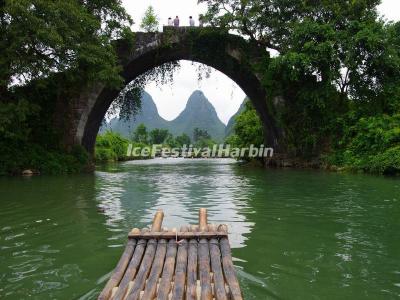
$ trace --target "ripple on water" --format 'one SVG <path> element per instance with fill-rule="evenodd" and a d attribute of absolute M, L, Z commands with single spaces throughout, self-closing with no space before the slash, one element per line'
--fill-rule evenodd
<path fill-rule="evenodd" d="M 155 210 L 163 209 L 166 215 L 164 225 L 168 227 L 197 223 L 199 207 L 208 207 L 210 223 L 228 223 L 235 265 L 246 299 L 334 299 L 359 298 L 382 299 L 399 296 L 399 240 L 395 239 L 400 229 L 400 209 L 397 202 L 400 186 L 396 181 L 373 177 L 303 171 L 280 171 L 239 168 L 230 160 L 155 160 L 142 162 L 137 161 L 114 165 L 111 169 L 105 168 L 96 172 L 94 176 L 36 177 L 29 181 L 0 179 L 0 189 L 5 197 L 0 199 L 0 298 L 18 299 L 29 297 L 35 299 L 94 299 L 104 285 L 123 250 L 127 232 L 133 227 L 145 227 L 151 222 Z"/>

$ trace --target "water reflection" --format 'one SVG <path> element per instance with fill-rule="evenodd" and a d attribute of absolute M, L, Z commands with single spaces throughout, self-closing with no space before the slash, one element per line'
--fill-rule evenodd
<path fill-rule="evenodd" d="M 106 224 L 112 230 L 120 227 L 123 220 L 129 221 L 124 226 L 137 226 L 150 223 L 155 211 L 161 208 L 165 213 L 166 217 L 163 225 L 170 228 L 177 227 L 187 224 L 198 224 L 198 209 L 203 206 L 209 209 L 209 223 L 228 223 L 232 247 L 244 247 L 246 239 L 245 235 L 249 233 L 254 223 L 247 221 L 245 216 L 241 211 L 250 209 L 247 201 L 251 198 L 252 188 L 245 177 L 235 173 L 231 165 L 236 163 L 232 160 L 220 160 L 156 159 L 149 161 L 136 161 L 123 164 L 119 173 L 97 172 L 99 178 L 97 196 L 99 207 L 103 210 L 107 220 Z"/>
<path fill-rule="evenodd" d="M 98 207 L 98 211 L 103 213 L 106 217 L 106 226 L 113 228 L 119 228 L 119 223 L 125 219 L 124 213 L 125 211 L 122 206 L 121 199 L 124 194 L 126 190 L 124 186 L 125 180 L 127 174 L 123 173 L 113 173 L 97 172 L 98 179 L 96 183 L 97 190 L 97 194 L 96 198 L 99 203 Z"/>

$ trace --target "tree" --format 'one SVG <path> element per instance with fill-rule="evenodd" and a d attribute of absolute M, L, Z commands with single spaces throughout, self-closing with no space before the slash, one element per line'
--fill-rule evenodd
<path fill-rule="evenodd" d="M 156 14 L 155 13 L 154 8 L 150 5 L 147 9 L 142 19 L 140 27 L 147 32 L 158 32 L 159 20 Z"/>
<path fill-rule="evenodd" d="M 168 136 L 165 141 L 165 144 L 171 148 L 176 148 L 181 146 L 177 143 L 177 142 L 173 135 L 169 133 Z"/>
<path fill-rule="evenodd" d="M 344 2 L 342 0 L 322 1 L 301 1 L 279 0 L 269 0 L 265 1 L 255 0 L 239 1 L 241 0 L 199 0 L 208 5 L 208 11 L 205 17 L 206 20 L 216 26 L 235 28 L 242 34 L 261 45 L 278 51 L 282 53 L 286 52 L 291 47 L 291 41 L 290 36 L 297 31 L 294 27 L 305 21 L 312 21 L 316 24 L 328 24 L 336 27 L 339 31 L 344 29 L 353 21 L 375 20 L 377 16 L 376 7 L 382 1 L 378 0 L 350 1 Z"/>
<path fill-rule="evenodd" d="M 148 134 L 146 126 L 143 123 L 139 125 L 133 133 L 132 135 L 132 139 L 134 142 L 146 144 L 148 143 Z"/>
<path fill-rule="evenodd" d="M 208 130 L 204 130 L 197 128 L 195 128 L 193 132 L 193 141 L 196 147 L 201 148 L 211 147 L 215 144 L 216 144 L 207 131 Z"/>
<path fill-rule="evenodd" d="M 235 123 L 233 131 L 234 133 L 226 139 L 225 143 L 229 145 L 233 148 L 240 148 L 238 149 L 249 148 L 252 144 L 256 147 L 260 147 L 264 142 L 264 136 L 263 127 L 260 119 L 256 111 L 249 100 L 245 102 L 244 110 L 235 118 Z M 246 152 L 246 156 L 240 158 L 249 161 L 251 160 Z"/>
<path fill-rule="evenodd" d="M 253 67 L 259 73 L 270 99 L 278 96 L 285 100 L 285 105 L 274 107 L 275 117 L 284 133 L 284 141 L 279 141 L 294 155 L 315 156 L 331 148 L 337 137 L 343 134 L 345 119 L 354 122 L 362 116 L 369 116 L 383 113 L 392 114 L 399 110 L 400 78 L 399 24 L 384 23 L 378 16 L 376 9 L 381 0 L 329 1 L 251 0 L 200 0 L 208 5 L 206 21 L 216 26 L 236 29 L 264 54 Z M 273 58 L 266 52 L 271 48 L 280 54 Z"/>
<path fill-rule="evenodd" d="M 150 143 L 153 144 L 163 144 L 169 136 L 169 131 L 166 129 L 161 129 L 157 128 L 153 130 L 152 130 L 149 135 L 150 135 Z"/>
<path fill-rule="evenodd" d="M 269 48 L 278 51 L 280 56 L 272 61 L 272 70 L 264 67 L 267 84 L 271 83 L 270 78 L 275 76 L 277 71 L 284 71 L 287 79 L 296 80 L 307 77 L 317 79 L 323 91 L 327 86 L 334 85 L 340 93 L 341 101 L 351 98 L 357 100 L 367 102 L 375 101 L 381 103 L 381 99 L 385 92 L 385 83 L 393 86 L 392 81 L 386 75 L 398 74 L 399 52 L 390 37 L 391 25 L 385 25 L 378 17 L 376 8 L 381 0 L 345 1 L 340 0 L 326 1 L 250 0 L 246 1 L 230 0 L 199 0 L 208 4 L 207 20 L 216 26 L 237 28 L 241 33 L 263 49 Z M 282 82 L 283 87 L 288 85 Z M 389 107 L 380 107 L 384 110 Z"/>
<path fill-rule="evenodd" d="M 111 161 L 124 160 L 126 157 L 128 145 L 129 141 L 121 136 L 120 134 L 109 131 L 107 131 L 102 135 L 98 135 L 96 139 L 96 145 L 95 154 L 96 160 L 101 161 Z"/>
<path fill-rule="evenodd" d="M 8 90 L 9 85 L 15 81 L 25 82 L 33 79 L 46 77 L 53 73 L 76 69 L 81 69 L 79 73 L 74 75 L 86 80 L 98 80 L 110 85 L 119 85 L 122 81 L 119 75 L 120 70 L 112 40 L 131 35 L 129 27 L 132 21 L 122 6 L 120 0 L 90 1 L 77 1 L 73 0 L 55 1 L 23 0 L 19 1 L 5 1 L 0 7 L 0 49 L 2 54 L 0 58 L 0 97 L 4 97 Z"/>
<path fill-rule="evenodd" d="M 189 146 L 191 143 L 190 137 L 184 133 L 182 135 L 178 136 L 175 138 L 176 142 L 179 147 L 183 147 L 184 145 Z"/>
<path fill-rule="evenodd" d="M 215 141 L 210 138 L 201 138 L 196 142 L 194 146 L 198 148 L 209 148 L 211 149 L 216 143 Z"/>
<path fill-rule="evenodd" d="M 202 139 L 211 139 L 211 137 L 207 131 L 208 130 L 203 130 L 196 127 L 193 132 L 193 140 L 195 143 Z"/>
<path fill-rule="evenodd" d="M 227 144 L 231 144 L 231 146 L 239 148 L 245 148 L 251 145 L 258 146 L 262 145 L 264 140 L 263 127 L 260 119 L 256 111 L 249 100 L 245 104 L 245 109 L 236 118 L 236 122 L 234 126 L 234 134 L 227 139 L 226 142 Z"/>

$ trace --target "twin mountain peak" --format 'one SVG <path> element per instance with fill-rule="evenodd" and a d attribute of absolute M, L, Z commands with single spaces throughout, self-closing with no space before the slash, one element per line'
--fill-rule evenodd
<path fill-rule="evenodd" d="M 187 102 L 185 109 L 174 120 L 170 121 L 165 120 L 159 115 L 158 110 L 154 101 L 148 93 L 144 91 L 141 99 L 142 103 L 141 110 L 127 121 L 121 120 L 118 118 L 114 118 L 108 123 L 102 127 L 101 131 L 110 130 L 117 132 L 126 137 L 130 136 L 131 132 L 135 130 L 138 125 L 143 123 L 149 131 L 156 128 L 168 129 L 175 137 L 184 133 L 191 137 L 195 128 L 206 130 L 215 141 L 222 142 L 226 136 L 231 133 L 235 116 L 241 111 L 243 104 L 237 113 L 230 119 L 227 126 L 220 120 L 214 107 L 205 96 L 202 91 L 197 90 L 192 93 Z"/>

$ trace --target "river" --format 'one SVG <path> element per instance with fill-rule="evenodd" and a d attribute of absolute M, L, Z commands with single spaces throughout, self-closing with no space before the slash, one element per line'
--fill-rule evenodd
<path fill-rule="evenodd" d="M 170 227 L 197 222 L 198 207 L 208 207 L 210 223 L 228 223 L 234 260 L 245 299 L 396 299 L 400 297 L 400 179 L 316 171 L 282 170 L 267 170 L 243 167 L 230 160 L 159 159 L 155 160 L 129 162 L 99 167 L 94 175 L 51 176 L 0 178 L 0 299 L 95 299 L 122 253 L 127 234 L 134 227 L 143 227 L 149 224 L 155 211 L 162 208 L 165 213 L 164 225 Z"/>

